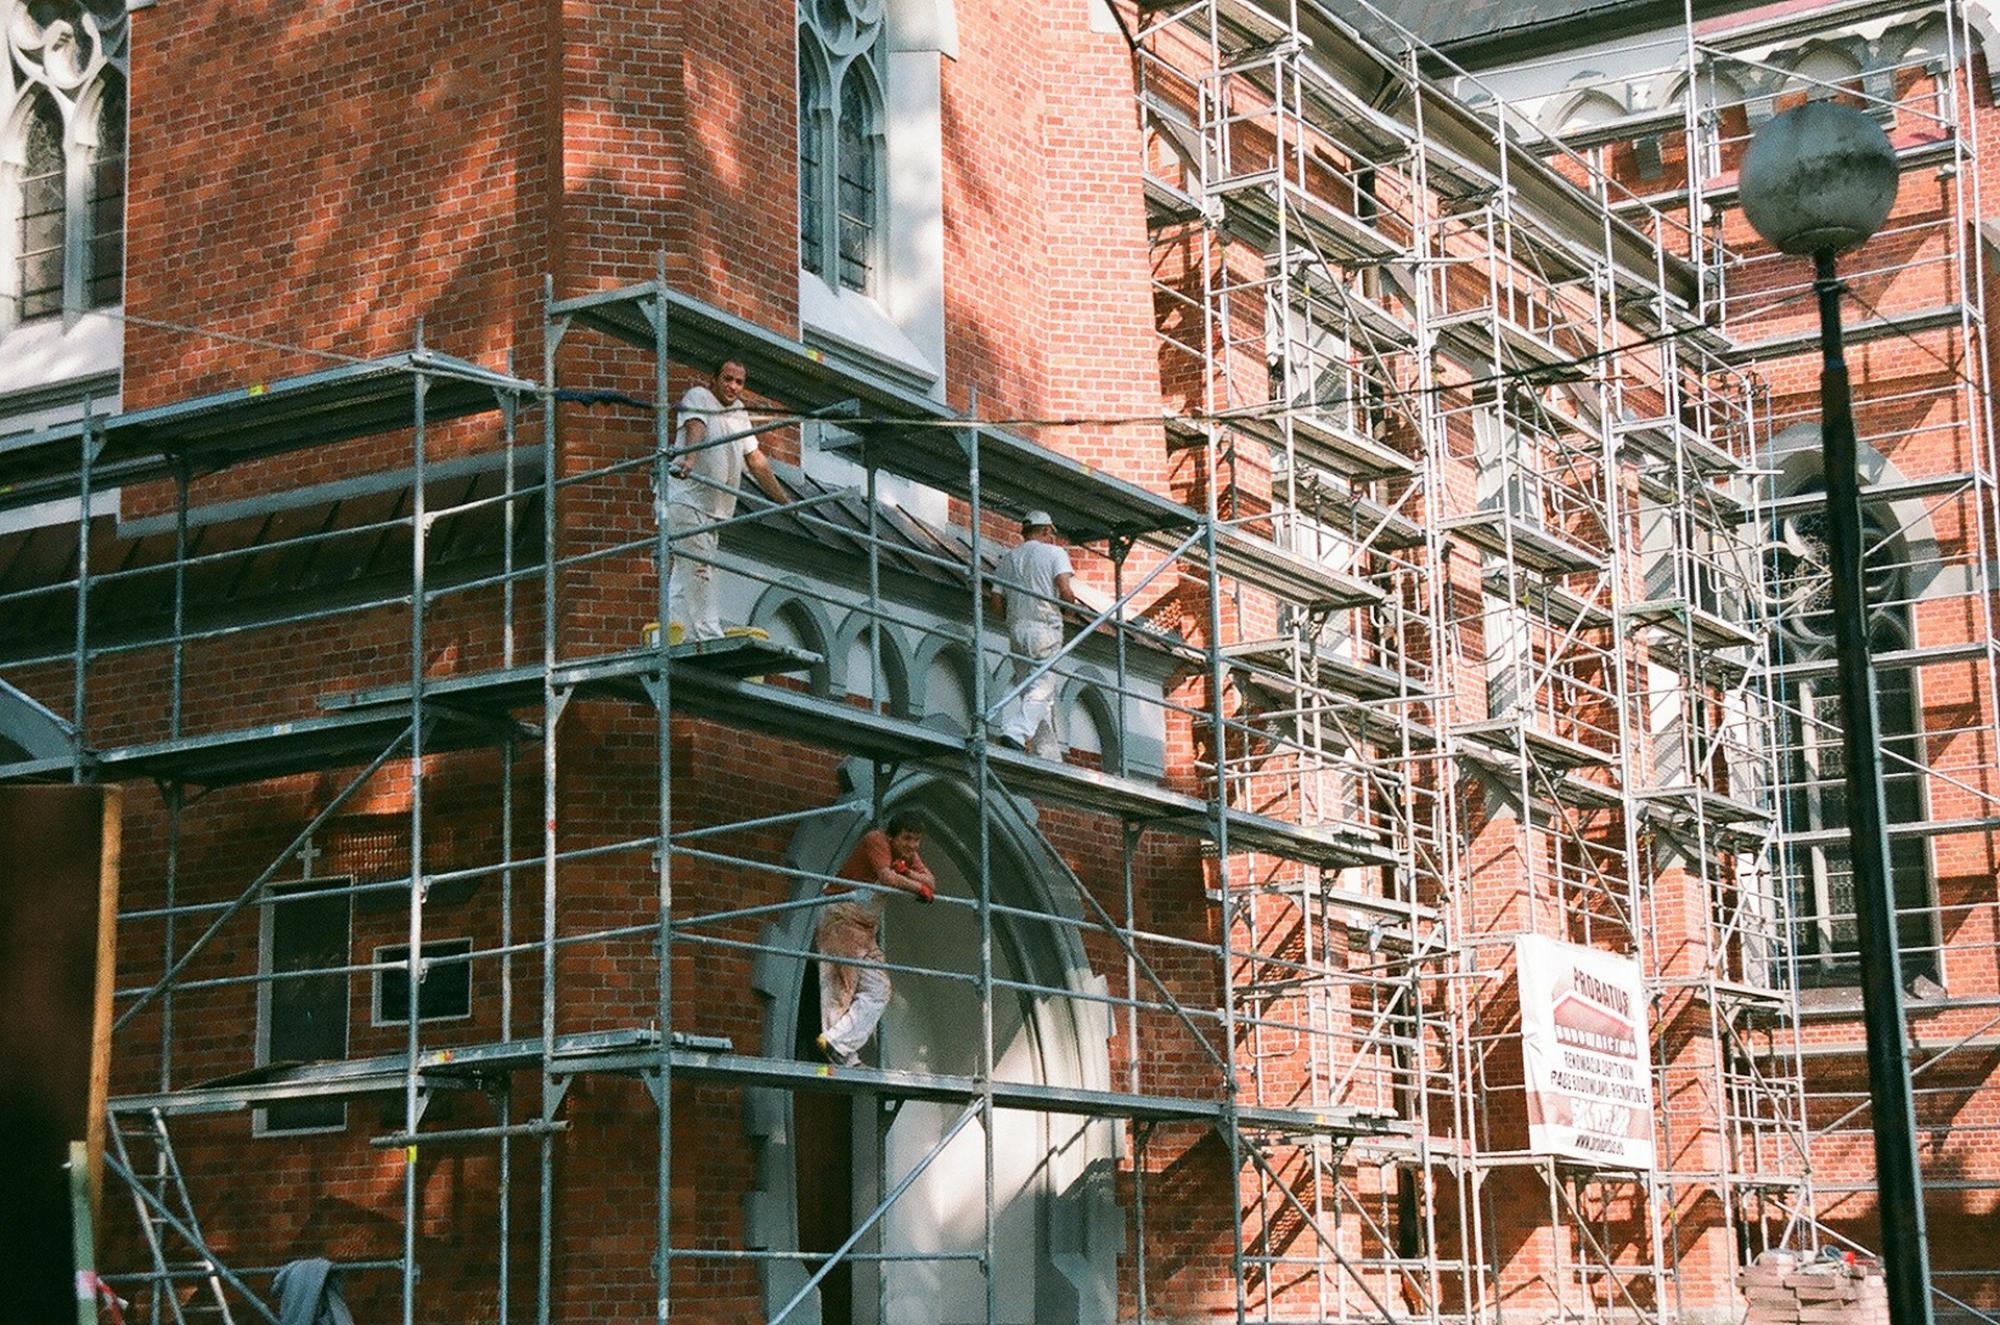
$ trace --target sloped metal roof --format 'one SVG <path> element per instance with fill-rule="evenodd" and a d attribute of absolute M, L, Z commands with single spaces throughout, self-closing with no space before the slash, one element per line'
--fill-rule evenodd
<path fill-rule="evenodd" d="M 1369 38 L 1392 50 L 1406 49 L 1409 43 L 1396 28 L 1406 29 L 1420 41 L 1471 67 L 1537 54 L 1553 54 L 1639 30 L 1677 28 L 1687 17 L 1683 0 L 1371 0 L 1324 0 L 1328 7 Z M 1752 0 L 1694 0 L 1695 17 L 1756 7 Z"/>

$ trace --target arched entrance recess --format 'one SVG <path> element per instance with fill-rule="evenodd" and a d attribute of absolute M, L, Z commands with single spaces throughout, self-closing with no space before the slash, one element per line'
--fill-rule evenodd
<path fill-rule="evenodd" d="M 1000 1322 L 1111 1322 L 1115 1317 L 1116 1260 L 1124 1237 L 1113 1193 L 1114 1125 L 1081 1117 L 1001 1110 L 996 1119 L 996 1273 Z M 751 1245 L 780 1251 L 823 1250 L 837 1243 L 940 1139 L 963 1105 L 828 1093 L 757 1090 L 747 1094 L 748 1126 L 758 1145 L 758 1183 L 744 1220 Z M 974 897 L 979 807 L 965 781 L 922 772 L 897 777 L 883 789 L 883 812 L 913 812 L 925 825 L 925 855 L 941 884 L 939 906 L 891 902 L 882 936 L 889 963 L 963 975 L 979 971 L 977 912 L 947 900 Z M 826 1325 L 942 1325 L 983 1320 L 984 1286 L 975 1260 L 861 1260 L 828 1277 L 817 1296 L 791 1318 Z M 999 1078 L 1100 1090 L 1110 1088 L 1106 1005 L 999 987 L 993 1006 Z M 983 1141 L 978 1121 L 968 1125 L 898 1201 L 859 1249 L 889 1255 L 978 1252 L 983 1243 Z M 966 980 L 898 971 L 891 1004 L 866 1061 L 911 1071 L 970 1076 L 977 1070 L 981 1022 L 977 987 Z M 987 799 L 995 904 L 1072 920 L 1081 916 L 1070 883 L 1027 803 L 999 794 Z M 994 917 L 994 979 L 1087 993 L 1105 992 L 1072 926 L 1028 917 Z M 817 972 L 808 958 L 773 954 L 761 961 L 754 984 L 765 1000 L 763 1053 L 776 1057 L 803 1057 L 817 1031 Z M 822 873 L 836 870 L 870 822 L 873 800 L 870 767 L 853 760 L 842 771 L 844 810 L 808 821 L 787 849 L 788 866 Z M 767 1261 L 763 1288 L 768 1312 L 788 1301 L 815 1267 L 808 1261 Z M 783 953 L 810 950 L 814 911 L 803 908 L 765 931 L 766 945 Z M 818 887 L 799 881 L 800 898 Z"/>

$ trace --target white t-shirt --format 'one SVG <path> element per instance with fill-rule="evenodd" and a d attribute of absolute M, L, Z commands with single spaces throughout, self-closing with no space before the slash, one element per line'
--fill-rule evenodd
<path fill-rule="evenodd" d="M 1012 548 L 1000 558 L 995 571 L 1006 601 L 1008 626 L 1030 623 L 1061 625 L 1061 614 L 1055 600 L 1058 577 L 1074 573 L 1068 550 L 1058 544 L 1030 539 Z"/>
<path fill-rule="evenodd" d="M 669 478 L 668 500 L 693 507 L 719 521 L 734 515 L 746 458 L 759 449 L 757 437 L 748 436 L 735 443 L 708 445 L 681 458 L 690 470 L 690 479 Z M 746 432 L 753 426 L 742 404 L 725 408 L 709 387 L 698 385 L 688 390 L 679 402 L 680 422 L 675 442 L 677 446 L 689 445 L 688 424 L 700 421 L 705 429 L 704 441 Z"/>

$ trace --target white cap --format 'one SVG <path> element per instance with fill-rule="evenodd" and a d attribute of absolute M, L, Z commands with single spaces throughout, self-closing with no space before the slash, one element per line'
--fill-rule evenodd
<path fill-rule="evenodd" d="M 1055 523 L 1052 516 L 1046 510 L 1034 509 L 1028 512 L 1023 519 L 1021 527 L 1024 532 L 1033 528 L 1045 526 L 1053 528 Z"/>

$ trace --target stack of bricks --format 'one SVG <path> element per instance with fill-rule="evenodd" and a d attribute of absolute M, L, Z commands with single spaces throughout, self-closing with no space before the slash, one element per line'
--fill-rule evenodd
<path fill-rule="evenodd" d="M 1890 1325 L 1885 1285 L 1879 1264 L 1852 1258 L 1801 1260 L 1790 1252 L 1768 1251 L 1739 1273 L 1738 1284 L 1747 1299 L 1746 1325 Z"/>

